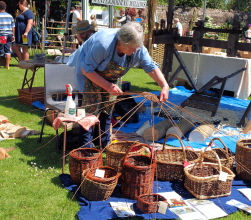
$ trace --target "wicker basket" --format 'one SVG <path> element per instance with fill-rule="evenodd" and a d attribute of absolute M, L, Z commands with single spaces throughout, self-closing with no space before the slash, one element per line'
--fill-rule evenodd
<path fill-rule="evenodd" d="M 24 104 L 29 105 L 31 106 L 33 102 L 37 101 L 41 101 L 39 102 L 44 103 L 44 87 L 32 87 L 30 92 L 29 89 L 30 88 L 18 89 L 18 101 Z"/>
<path fill-rule="evenodd" d="M 224 143 L 220 138 L 213 138 L 210 142 L 208 146 L 212 146 L 211 145 L 215 140 L 219 140 L 222 144 L 224 146 L 224 150 L 223 148 L 213 148 L 212 151 L 214 151 L 219 156 L 221 163 L 221 165 L 228 168 L 233 171 L 233 165 L 235 160 L 235 156 L 230 153 L 227 147 Z M 207 151 L 207 153 L 204 157 L 204 161 L 206 162 L 217 163 L 217 159 L 214 154 L 210 151 Z"/>
<path fill-rule="evenodd" d="M 242 139 L 238 141 L 236 145 L 236 155 L 235 153 L 236 161 L 236 168 L 237 176 L 241 179 L 246 180 L 250 180 L 251 182 L 251 159 L 250 161 L 251 155 L 251 140 L 249 139 Z"/>
<path fill-rule="evenodd" d="M 198 154 L 194 151 L 189 149 L 186 149 L 180 137 L 175 134 L 169 134 L 165 137 L 164 142 L 163 149 L 155 152 L 156 164 L 156 171 L 157 169 L 156 175 L 157 179 L 163 181 L 173 181 L 184 180 L 185 177 L 184 172 L 184 162 L 188 160 L 191 164 L 196 162 L 199 158 Z M 178 149 L 174 147 L 166 149 L 164 148 L 166 141 L 168 137 L 174 137 L 178 139 L 182 147 L 182 149 Z"/>
<path fill-rule="evenodd" d="M 186 189 L 198 199 L 209 199 L 221 197 L 225 196 L 229 196 L 231 193 L 232 185 L 232 181 L 235 175 L 230 169 L 222 166 L 219 158 L 217 154 L 213 151 L 218 161 L 218 164 L 213 163 L 203 162 L 204 157 L 207 152 L 204 152 L 201 157 L 201 162 L 190 165 L 184 168 L 186 178 L 184 185 Z M 228 173 L 226 181 L 219 180 L 219 175 L 221 171 Z"/>
<path fill-rule="evenodd" d="M 131 141 L 120 141 L 112 143 L 106 146 L 106 165 L 112 167 L 117 171 L 121 172 L 121 162 L 124 157 L 126 152 L 130 147 L 131 146 L 139 142 Z M 145 149 L 144 147 L 138 148 L 140 147 L 135 147 L 134 151 L 129 153 L 130 154 L 145 154 Z"/>
<path fill-rule="evenodd" d="M 166 202 L 167 200 L 162 196 L 158 194 L 142 194 L 144 195 L 139 195 L 138 197 L 136 206 L 144 213 L 157 213 L 159 205 L 159 202 Z"/>
<path fill-rule="evenodd" d="M 103 201 L 109 199 L 115 188 L 117 184 L 118 180 L 118 178 L 120 175 L 117 171 L 110 167 L 104 167 L 106 166 L 102 167 L 98 167 L 98 169 L 103 170 L 105 171 L 105 175 L 104 178 L 99 177 L 95 177 L 95 172 L 97 168 L 93 168 L 88 170 L 84 170 L 82 174 L 82 177 L 81 192 L 84 197 L 90 201 Z"/>
<path fill-rule="evenodd" d="M 98 167 L 103 165 L 102 162 L 102 154 L 100 150 L 93 148 L 80 148 L 78 149 L 72 150 L 69 154 L 69 168 L 71 177 L 74 183 L 78 185 L 81 183 L 81 178 L 82 172 L 86 169 Z"/>
<path fill-rule="evenodd" d="M 127 151 L 124 158 L 122 162 L 122 197 L 132 199 L 137 199 L 138 196 L 142 194 L 148 194 L 152 193 L 153 189 L 154 174 L 156 165 L 155 160 L 153 156 L 152 150 L 148 145 L 140 143 L 130 147 Z M 141 147 L 139 146 L 144 146 L 150 149 L 152 157 L 151 157 L 147 155 L 139 155 L 141 154 L 130 155 L 129 152 L 135 147 Z"/>

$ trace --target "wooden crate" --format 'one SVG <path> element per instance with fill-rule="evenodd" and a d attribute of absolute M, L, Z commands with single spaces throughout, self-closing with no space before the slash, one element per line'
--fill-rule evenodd
<path fill-rule="evenodd" d="M 44 103 L 44 87 L 33 87 L 30 92 L 28 88 L 22 89 L 18 89 L 18 101 L 24 104 L 28 105 L 32 105 L 32 103 L 36 101 L 41 101 L 39 102 Z"/>
<path fill-rule="evenodd" d="M 239 51 L 239 54 L 241 58 L 249 58 L 250 60 L 251 56 L 251 52 L 245 51 Z"/>

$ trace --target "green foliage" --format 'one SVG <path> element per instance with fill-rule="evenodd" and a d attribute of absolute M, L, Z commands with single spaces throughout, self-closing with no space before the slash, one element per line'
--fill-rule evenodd
<path fill-rule="evenodd" d="M 218 9 L 226 9 L 226 1 L 224 0 L 207 0 L 206 2 L 206 6 L 207 8 Z"/>
<path fill-rule="evenodd" d="M 229 2 L 227 4 L 227 8 L 228 10 L 233 9 L 231 10 L 247 11 L 251 11 L 251 4 L 250 0 L 229 0 Z"/>
<path fill-rule="evenodd" d="M 175 6 L 180 6 L 195 7 L 202 7 L 204 1 L 202 0 L 175 0 Z"/>

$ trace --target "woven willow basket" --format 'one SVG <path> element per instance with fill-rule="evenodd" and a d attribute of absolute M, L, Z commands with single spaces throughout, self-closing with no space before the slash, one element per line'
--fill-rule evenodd
<path fill-rule="evenodd" d="M 221 165 L 228 168 L 233 171 L 233 165 L 235 160 L 235 156 L 230 153 L 227 147 L 224 143 L 220 138 L 213 138 L 210 142 L 208 146 L 211 146 L 214 141 L 217 140 L 221 142 L 221 143 L 224 147 L 224 149 L 222 148 L 212 148 L 212 152 L 213 151 L 218 155 L 221 162 Z M 217 163 L 218 161 L 214 154 L 210 151 L 207 151 L 207 153 L 204 157 L 204 161 L 206 162 Z"/>
<path fill-rule="evenodd" d="M 133 141 L 117 141 L 119 142 L 114 142 L 106 146 L 106 165 L 110 167 L 113 167 L 116 171 L 121 172 L 121 162 L 125 155 L 127 150 L 133 145 L 137 144 L 139 142 Z M 145 147 L 140 147 L 137 146 L 132 149 L 133 152 L 128 153 L 131 155 L 134 154 L 145 154 Z"/>
<path fill-rule="evenodd" d="M 122 173 L 121 177 L 122 181 L 121 185 L 122 187 L 122 197 L 130 199 L 137 199 L 138 196 L 142 194 L 151 194 L 153 190 L 153 188 L 154 174 L 156 165 L 155 160 L 153 157 L 152 149 L 147 145 L 142 143 L 140 143 L 130 147 L 127 151 L 125 156 L 122 162 Z M 129 152 L 136 146 L 138 147 L 143 146 L 148 147 L 151 152 L 152 156 L 137 154 L 130 155 Z"/>
<path fill-rule="evenodd" d="M 159 202 L 166 202 L 167 200 L 162 196 L 158 194 L 142 194 L 144 195 L 139 195 L 137 199 L 137 205 L 136 203 L 137 208 L 138 208 L 144 213 L 157 213 L 159 206 Z"/>
<path fill-rule="evenodd" d="M 169 134 L 165 137 L 164 141 L 163 149 L 155 152 L 156 164 L 156 177 L 158 180 L 165 181 L 173 181 L 184 180 L 185 177 L 184 172 L 184 162 L 188 160 L 191 164 L 196 162 L 199 158 L 198 154 L 194 151 L 186 148 L 183 143 L 179 136 L 175 134 Z M 178 139 L 182 147 L 182 149 L 178 149 L 175 147 L 170 148 L 166 149 L 164 147 L 165 147 L 166 139 L 170 137 L 174 137 Z"/>
<path fill-rule="evenodd" d="M 200 162 L 190 165 L 184 168 L 185 176 L 185 181 L 184 185 L 186 189 L 198 199 L 209 199 L 221 197 L 225 196 L 229 196 L 231 193 L 232 185 L 232 181 L 235 175 L 230 169 L 222 166 L 220 160 L 218 156 L 214 151 L 214 153 L 217 159 L 217 164 L 213 163 L 203 162 L 204 157 L 207 152 L 203 152 Z M 227 173 L 227 177 L 226 181 L 219 180 L 221 170 L 226 173 Z"/>
<path fill-rule="evenodd" d="M 80 185 L 81 181 L 81 177 L 82 173 L 85 169 L 93 168 L 104 165 L 103 164 L 102 159 L 102 154 L 100 150 L 93 148 L 78 148 L 80 149 L 75 149 L 70 152 L 69 155 L 69 166 L 70 174 L 72 179 L 75 184 Z"/>
<path fill-rule="evenodd" d="M 238 141 L 236 145 L 236 155 L 235 153 L 236 161 L 236 168 L 237 176 L 241 179 L 245 180 L 249 180 L 251 181 L 251 141 L 250 139 L 242 139 Z"/>
<path fill-rule="evenodd" d="M 109 199 L 114 190 L 116 186 L 120 175 L 117 171 L 110 167 L 102 166 L 103 167 L 98 167 L 98 169 L 103 170 L 105 171 L 105 175 L 103 178 L 95 176 L 95 172 L 97 168 L 94 168 L 87 170 L 83 171 L 82 176 L 81 193 L 84 197 L 90 201 L 103 201 Z"/>

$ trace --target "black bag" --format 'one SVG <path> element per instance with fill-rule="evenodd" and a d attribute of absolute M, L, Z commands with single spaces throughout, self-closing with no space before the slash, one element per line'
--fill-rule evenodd
<path fill-rule="evenodd" d="M 33 27 L 32 29 L 32 43 L 35 44 L 38 42 L 40 42 L 41 38 L 41 36 Z"/>
<path fill-rule="evenodd" d="M 73 131 L 74 130 L 68 130 L 70 131 L 66 131 L 66 150 L 70 150 L 69 151 L 79 148 L 79 134 Z M 58 148 L 62 150 L 63 149 L 64 139 L 64 132 L 63 132 L 59 135 L 58 140 Z"/>
<path fill-rule="evenodd" d="M 114 107 L 114 111 L 113 112 L 118 115 L 122 117 L 121 121 L 126 121 L 126 123 L 138 123 L 139 121 L 139 113 L 137 110 L 135 113 L 136 108 L 134 108 L 137 104 L 133 97 L 129 95 L 123 95 L 117 97 L 117 102 Z M 122 101 L 118 101 L 120 99 L 122 99 Z M 124 117 L 122 116 L 127 115 Z"/>

